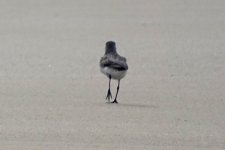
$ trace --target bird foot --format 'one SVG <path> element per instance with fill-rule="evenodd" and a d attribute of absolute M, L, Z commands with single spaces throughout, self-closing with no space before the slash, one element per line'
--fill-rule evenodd
<path fill-rule="evenodd" d="M 116 99 L 112 102 L 110 103 L 118 103 Z"/>
<path fill-rule="evenodd" d="M 112 95 L 110 89 L 108 89 L 108 94 L 107 92 L 106 100 L 110 101 L 111 98 L 112 100 Z"/>

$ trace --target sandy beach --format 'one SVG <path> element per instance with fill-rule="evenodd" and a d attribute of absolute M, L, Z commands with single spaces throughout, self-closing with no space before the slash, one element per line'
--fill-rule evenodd
<path fill-rule="evenodd" d="M 225 29 L 225 0 L 173 0 L 169 1 L 163 0 L 154 1 L 150 0 L 95 0 L 91 1 L 85 0 L 67 1 L 55 0 L 36 1 L 32 0 L 0 0 L 0 127 L 0 150 L 7 150 L 158 150 L 225 150 Z M 119 104 L 105 104 L 108 85 L 108 80 L 99 70 L 99 61 L 104 52 L 105 42 L 109 40 L 116 40 L 118 53 L 127 58 L 129 69 L 126 77 L 122 79 L 118 100 Z M 117 81 L 112 80 L 112 93 L 114 98 L 116 91 Z"/>

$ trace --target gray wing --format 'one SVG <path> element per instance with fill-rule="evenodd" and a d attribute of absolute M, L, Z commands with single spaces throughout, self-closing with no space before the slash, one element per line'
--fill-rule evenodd
<path fill-rule="evenodd" d="M 126 59 L 124 57 L 118 58 L 120 59 L 115 59 L 112 57 L 105 56 L 101 58 L 100 62 L 100 66 L 103 67 L 109 67 L 119 71 L 126 70 L 128 70 L 128 66 L 126 62 Z"/>

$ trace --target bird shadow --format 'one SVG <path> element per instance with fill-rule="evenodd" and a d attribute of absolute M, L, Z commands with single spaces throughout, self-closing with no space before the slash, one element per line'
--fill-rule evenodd
<path fill-rule="evenodd" d="M 109 104 L 121 106 L 135 108 L 158 108 L 158 106 L 154 105 L 140 104 L 134 104 L 128 103 L 130 104 L 126 103 L 117 103 L 119 104 L 107 103 Z"/>

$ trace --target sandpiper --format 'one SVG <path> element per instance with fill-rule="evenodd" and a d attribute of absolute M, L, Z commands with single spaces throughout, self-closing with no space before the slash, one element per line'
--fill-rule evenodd
<path fill-rule="evenodd" d="M 119 91 L 120 81 L 126 74 L 127 70 L 128 70 L 128 66 L 126 62 L 126 58 L 119 55 L 116 50 L 116 43 L 113 41 L 109 41 L 107 43 L 106 41 L 105 52 L 104 56 L 100 59 L 100 69 L 102 73 L 106 75 L 109 79 L 109 86 L 106 98 L 107 101 L 108 99 L 109 103 L 111 98 L 112 100 L 112 96 L 110 88 L 111 79 L 119 80 L 118 81 L 118 83 L 116 95 L 114 101 L 111 103 L 118 103 L 117 100 L 117 96 Z"/>

